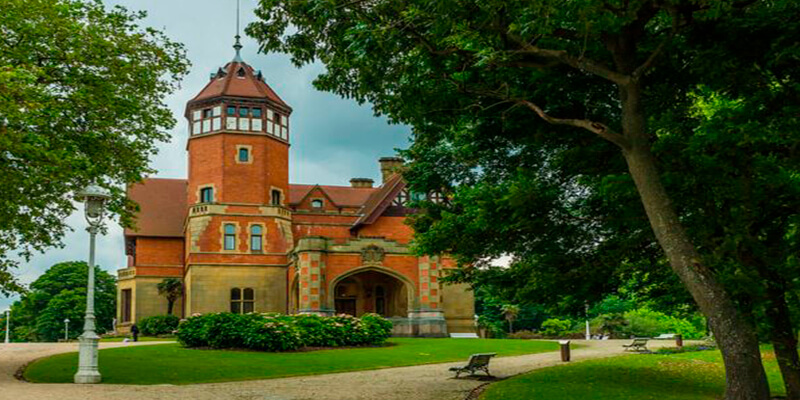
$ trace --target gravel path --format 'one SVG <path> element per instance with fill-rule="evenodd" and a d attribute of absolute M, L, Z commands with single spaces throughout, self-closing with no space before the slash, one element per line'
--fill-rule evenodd
<path fill-rule="evenodd" d="M 0 344 L 0 400 L 72 400 L 112 399 L 116 400 L 179 399 L 291 400 L 307 399 L 322 400 L 356 399 L 423 400 L 463 400 L 468 393 L 485 382 L 477 379 L 453 379 L 447 368 L 464 363 L 437 364 L 311 376 L 252 381 L 174 386 L 170 385 L 111 385 L 33 384 L 16 380 L 13 375 L 23 365 L 35 359 L 54 354 L 77 351 L 77 343 L 48 343 L 44 344 Z M 561 364 L 559 352 L 496 358 L 492 361 L 490 369 L 494 375 L 501 378 L 548 366 Z M 583 344 L 583 348 L 572 350 L 572 361 L 614 356 L 622 354 L 622 344 L 630 342 L 615 340 L 586 342 L 579 340 L 572 342 Z M 151 345 L 157 342 L 140 342 L 136 344 L 110 343 L 101 343 L 100 348 L 108 348 L 135 345 Z M 674 345 L 673 341 L 652 341 L 653 347 Z"/>

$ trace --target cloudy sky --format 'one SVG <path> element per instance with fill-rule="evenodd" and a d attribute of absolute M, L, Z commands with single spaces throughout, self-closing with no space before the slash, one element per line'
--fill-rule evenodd
<path fill-rule="evenodd" d="M 379 182 L 378 157 L 394 155 L 394 149 L 408 147 L 409 127 L 386 124 L 386 119 L 374 117 L 370 108 L 314 89 L 311 82 L 323 69 L 318 65 L 296 69 L 283 54 L 257 54 L 255 41 L 245 36 L 243 40 L 243 58 L 256 69 L 262 70 L 269 85 L 292 107 L 292 145 L 290 155 L 290 182 L 295 183 L 311 183 L 347 185 L 351 177 L 369 177 Z M 161 178 L 186 178 L 186 155 L 187 125 L 182 116 L 186 102 L 206 85 L 210 73 L 233 58 L 233 38 L 235 34 L 236 0 L 104 0 L 108 4 L 119 4 L 133 10 L 146 10 L 148 14 L 145 24 L 163 30 L 171 39 L 185 44 L 193 68 L 182 84 L 182 88 L 166 100 L 179 122 L 172 132 L 172 141 L 160 145 L 160 153 L 151 161 Z M 66 248 L 51 250 L 34 258 L 16 272 L 25 284 L 33 281 L 52 264 L 64 261 L 86 259 L 88 255 L 88 237 L 82 215 L 75 214 L 68 220 L 75 231 L 65 238 Z M 97 263 L 112 273 L 125 266 L 122 229 L 112 222 L 108 235 L 98 239 Z M 255 18 L 253 11 L 257 0 L 241 0 L 242 27 Z M 13 301 L 0 295 L 0 311 Z"/>

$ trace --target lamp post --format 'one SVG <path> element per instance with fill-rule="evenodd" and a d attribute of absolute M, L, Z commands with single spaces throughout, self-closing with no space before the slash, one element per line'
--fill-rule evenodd
<path fill-rule="evenodd" d="M 95 274 L 94 268 L 95 246 L 95 238 L 102 225 L 102 220 L 105 212 L 104 207 L 105 203 L 111 196 L 102 188 L 95 185 L 90 185 L 76 195 L 76 200 L 85 202 L 85 215 L 88 225 L 87 230 L 90 234 L 90 244 L 88 272 L 87 303 L 83 332 L 79 339 L 79 368 L 74 377 L 74 383 L 98 383 L 102 380 L 98 369 L 98 345 L 99 337 L 95 331 L 94 298 Z"/>
<path fill-rule="evenodd" d="M 67 342 L 68 341 L 69 325 L 68 325 L 70 321 L 68 317 L 64 320 L 65 328 L 65 342 Z"/>
<path fill-rule="evenodd" d="M 6 316 L 6 324 L 5 339 L 4 343 L 8 344 L 9 342 L 10 344 L 10 314 L 11 312 L 10 308 L 9 308 L 5 310 Z"/>

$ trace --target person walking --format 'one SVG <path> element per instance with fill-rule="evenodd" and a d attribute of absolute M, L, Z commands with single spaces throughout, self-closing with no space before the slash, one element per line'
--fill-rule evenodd
<path fill-rule="evenodd" d="M 136 324 L 133 324 L 131 327 L 131 332 L 133 337 L 133 341 L 137 343 L 138 339 L 139 330 Z"/>

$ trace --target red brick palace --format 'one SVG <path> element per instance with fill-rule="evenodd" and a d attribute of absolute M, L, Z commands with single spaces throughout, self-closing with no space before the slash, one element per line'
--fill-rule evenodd
<path fill-rule="evenodd" d="M 414 232 L 404 223 L 409 195 L 399 171 L 403 161 L 393 157 L 380 159 L 382 182 L 375 188 L 371 179 L 351 178 L 349 186 L 289 184 L 290 107 L 268 86 L 263 75 L 241 59 L 237 42 L 235 59 L 213 73 L 207 85 L 187 103 L 185 115 L 189 122 L 188 157 L 188 179 L 149 179 L 128 189 L 129 196 L 141 206 L 136 229 L 125 230 L 125 247 L 129 266 L 119 271 L 117 328 L 125 330 L 142 317 L 166 314 L 166 299 L 157 293 L 157 284 L 169 276 L 183 280 L 184 296 L 176 305 L 177 315 L 226 311 L 249 312 L 381 314 L 393 320 L 397 336 L 443 336 L 450 332 L 473 332 L 473 294 L 460 285 L 440 285 L 442 271 L 453 266 L 448 258 L 414 256 L 408 248 Z"/>

